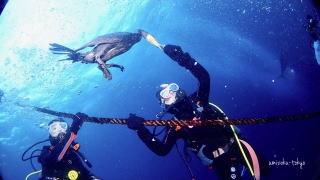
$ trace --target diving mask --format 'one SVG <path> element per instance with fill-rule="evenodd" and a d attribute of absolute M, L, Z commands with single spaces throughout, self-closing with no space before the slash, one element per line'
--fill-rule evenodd
<path fill-rule="evenodd" d="M 66 134 L 68 126 L 69 125 L 65 122 L 60 121 L 56 121 L 52 123 L 49 126 L 49 133 L 51 137 L 59 137 L 57 136 L 61 133 Z"/>
<path fill-rule="evenodd" d="M 176 83 L 173 83 L 169 84 L 165 84 L 160 86 L 165 88 L 164 89 L 160 91 L 160 95 L 161 101 L 162 104 L 166 104 L 169 105 L 175 102 L 176 98 L 174 97 L 176 97 L 176 93 L 179 89 L 179 87 Z"/>

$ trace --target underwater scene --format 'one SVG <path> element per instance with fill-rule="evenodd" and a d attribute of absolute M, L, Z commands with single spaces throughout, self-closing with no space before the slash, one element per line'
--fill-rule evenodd
<path fill-rule="evenodd" d="M 320 180 L 320 143 L 319 139 L 320 117 L 320 6 L 318 1 L 305 0 L 135 0 L 8 0 L 1 2 L 0 29 L 0 180 L 99 180 L 103 179 L 124 180 L 128 179 L 149 180 L 220 180 L 249 179 L 292 180 Z"/>

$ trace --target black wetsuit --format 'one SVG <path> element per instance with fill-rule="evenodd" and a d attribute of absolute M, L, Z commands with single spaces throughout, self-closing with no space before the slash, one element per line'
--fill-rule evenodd
<path fill-rule="evenodd" d="M 163 140 L 160 140 L 154 137 L 147 128 L 143 127 L 137 130 L 138 135 L 143 142 L 155 153 L 161 156 L 168 154 L 179 138 L 183 139 L 187 148 L 199 156 L 204 155 L 200 158 L 205 165 L 213 166 L 213 169 L 217 171 L 218 176 L 222 179 L 232 179 L 231 177 L 230 168 L 234 166 L 239 166 L 240 164 L 244 164 L 236 143 L 231 143 L 229 139 L 233 138 L 233 134 L 230 128 L 226 126 L 206 126 L 198 127 L 200 126 L 191 128 L 187 127 L 178 130 L 174 127 L 167 129 L 167 133 Z M 224 118 L 222 114 L 210 107 L 208 103 L 210 88 L 210 77 L 207 71 L 187 53 L 184 53 L 179 46 L 168 45 L 164 47 L 164 52 L 173 60 L 179 63 L 180 66 L 184 67 L 192 73 L 196 77 L 199 82 L 199 86 L 198 90 L 189 96 L 179 100 L 171 107 L 167 111 L 175 116 L 176 119 L 181 119 L 188 120 L 198 117 L 202 120 L 211 119 Z M 216 149 L 225 147 L 228 146 L 227 152 L 214 159 L 213 153 Z M 232 174 L 236 174 L 236 179 L 240 179 L 240 172 L 238 170 Z M 197 108 L 202 109 L 200 113 Z"/>
<path fill-rule="evenodd" d="M 66 136 L 61 142 L 55 141 L 51 141 L 52 146 L 44 146 L 40 155 L 38 159 L 42 166 L 42 176 L 39 180 L 52 180 L 55 178 L 59 178 L 59 180 L 69 180 L 68 174 L 72 169 L 78 173 L 78 180 L 89 180 L 98 179 L 91 173 L 89 171 L 83 164 L 78 152 L 70 146 L 70 143 L 73 144 L 73 136 L 76 135 L 80 127 L 80 125 L 74 120 Z M 64 149 L 67 151 L 63 154 Z"/>

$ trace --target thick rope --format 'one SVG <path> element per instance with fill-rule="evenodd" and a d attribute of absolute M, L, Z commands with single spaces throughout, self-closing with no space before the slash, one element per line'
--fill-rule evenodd
<path fill-rule="evenodd" d="M 302 119 L 307 119 L 320 117 L 320 112 L 297 115 L 282 116 L 265 118 L 248 118 L 234 119 L 224 120 L 220 119 L 212 120 L 144 120 L 142 125 L 149 126 L 203 126 L 226 125 L 242 125 L 255 124 L 268 123 L 277 122 L 290 121 Z M 127 124 L 127 119 L 121 118 L 103 118 L 93 117 L 89 117 L 83 121 L 90 122 L 102 124 Z M 32 109 L 43 113 L 50 114 L 56 116 L 68 118 L 72 118 L 76 115 L 67 113 L 54 111 L 49 109 L 36 107 L 32 106 Z"/>

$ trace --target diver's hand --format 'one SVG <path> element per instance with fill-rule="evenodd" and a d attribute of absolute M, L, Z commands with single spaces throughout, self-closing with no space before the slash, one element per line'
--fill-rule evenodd
<path fill-rule="evenodd" d="M 193 63 L 196 63 L 194 59 L 187 53 L 183 52 L 183 51 L 180 46 L 172 45 L 167 45 L 165 46 L 164 47 L 164 51 L 172 60 L 176 61 L 179 65 L 188 69 L 194 65 L 196 65 Z"/>
<path fill-rule="evenodd" d="M 127 121 L 127 125 L 129 129 L 136 130 L 142 129 L 143 127 L 142 120 L 143 122 L 144 118 L 136 116 L 136 115 L 131 113 L 130 112 L 129 117 Z"/>
<path fill-rule="evenodd" d="M 180 46 L 172 45 L 165 45 L 164 48 L 164 52 L 173 60 L 177 62 L 181 65 L 185 64 L 183 63 L 184 59 L 189 58 L 189 55 L 185 54 L 182 50 Z"/>
<path fill-rule="evenodd" d="M 180 46 L 172 45 L 168 44 L 170 45 L 165 45 L 164 47 L 164 51 L 167 55 L 171 57 L 172 56 L 174 56 L 181 55 L 183 52 Z"/>
<path fill-rule="evenodd" d="M 88 115 L 84 113 L 79 112 L 74 115 L 72 119 L 73 119 L 73 122 L 71 126 L 70 130 L 76 134 L 77 134 L 77 133 L 82 125 L 85 119 L 86 120 L 88 117 Z"/>

